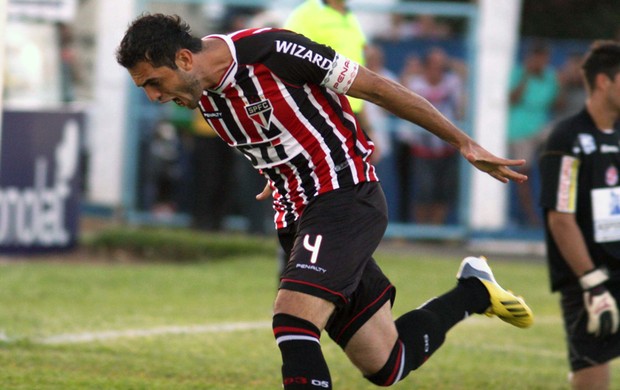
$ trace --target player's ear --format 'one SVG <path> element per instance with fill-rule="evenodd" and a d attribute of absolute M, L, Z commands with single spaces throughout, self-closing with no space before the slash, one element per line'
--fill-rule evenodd
<path fill-rule="evenodd" d="M 611 80 L 607 74 L 603 73 L 598 73 L 595 78 L 595 84 L 598 88 L 605 89 L 614 81 L 612 80 Z"/>
<path fill-rule="evenodd" d="M 193 64 L 193 55 L 191 51 L 187 49 L 181 49 L 177 51 L 175 58 L 175 62 L 178 68 L 187 71 L 191 69 Z"/>

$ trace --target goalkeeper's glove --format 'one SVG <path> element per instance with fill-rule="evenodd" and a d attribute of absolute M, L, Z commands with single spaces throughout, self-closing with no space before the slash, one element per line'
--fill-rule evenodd
<path fill-rule="evenodd" d="M 617 332 L 619 325 L 619 313 L 616 301 L 606 288 L 604 284 L 609 278 L 608 273 L 603 269 L 597 268 L 588 272 L 579 278 L 580 285 L 584 291 L 583 296 L 588 315 L 587 331 L 597 337 L 606 337 Z"/>

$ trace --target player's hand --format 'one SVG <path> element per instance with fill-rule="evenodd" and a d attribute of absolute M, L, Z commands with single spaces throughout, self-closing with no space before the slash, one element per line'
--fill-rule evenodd
<path fill-rule="evenodd" d="M 602 338 L 606 337 L 617 332 L 619 325 L 619 316 L 618 307 L 616 301 L 606 288 L 604 282 L 608 280 L 608 275 L 603 269 L 596 269 L 587 273 L 580 278 L 580 283 L 584 291 L 584 302 L 588 315 L 588 321 L 587 328 L 588 332 Z"/>
<path fill-rule="evenodd" d="M 378 164 L 383 156 L 382 157 L 381 150 L 375 142 L 374 144 L 374 148 L 373 152 L 370 157 L 370 162 L 374 165 Z"/>
<path fill-rule="evenodd" d="M 521 159 L 508 159 L 497 157 L 480 146 L 474 143 L 466 150 L 461 151 L 462 155 L 475 167 L 479 170 L 488 174 L 502 183 L 506 183 L 511 180 L 521 184 L 529 178 L 527 176 L 511 169 L 509 167 L 525 165 L 525 160 Z"/>
<path fill-rule="evenodd" d="M 255 196 L 256 200 L 262 201 L 267 199 L 271 196 L 272 192 L 272 190 L 268 182 L 262 191 L 262 192 L 258 194 Z"/>

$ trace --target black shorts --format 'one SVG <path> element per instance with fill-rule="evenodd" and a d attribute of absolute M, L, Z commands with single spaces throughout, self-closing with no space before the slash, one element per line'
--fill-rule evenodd
<path fill-rule="evenodd" d="M 329 320 L 326 329 L 331 338 L 344 348 L 355 332 L 389 300 L 394 301 L 395 289 L 371 256 L 379 244 L 387 226 L 387 211 L 384 194 L 379 184 L 372 182 L 332 191 L 321 195 L 310 202 L 295 226 L 279 230 L 278 234 L 282 248 L 289 259 L 282 273 L 280 288 L 304 293 L 330 301 L 336 305 L 335 311 Z"/>
<path fill-rule="evenodd" d="M 614 358 L 620 356 L 620 331 L 610 337 L 602 339 L 595 336 L 587 332 L 587 324 L 588 318 L 583 299 L 583 293 L 580 287 L 576 286 L 570 288 L 566 288 L 561 291 L 561 304 L 568 347 L 569 363 L 572 371 L 576 371 L 593 366 L 605 363 Z M 620 283 L 608 284 L 608 288 L 618 303 L 620 303 Z"/>

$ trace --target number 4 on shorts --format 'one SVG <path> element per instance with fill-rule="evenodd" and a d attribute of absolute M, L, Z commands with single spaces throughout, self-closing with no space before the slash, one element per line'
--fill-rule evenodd
<path fill-rule="evenodd" d="M 317 235 L 315 240 L 313 244 L 310 243 L 310 235 L 306 234 L 304 237 L 303 245 L 305 249 L 306 249 L 312 253 L 310 263 L 315 264 L 317 260 L 320 247 L 322 240 L 322 235 Z"/>

